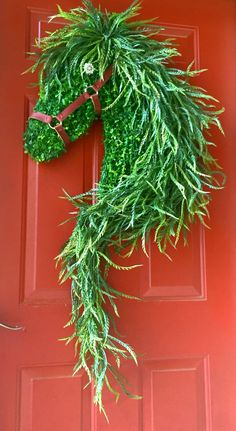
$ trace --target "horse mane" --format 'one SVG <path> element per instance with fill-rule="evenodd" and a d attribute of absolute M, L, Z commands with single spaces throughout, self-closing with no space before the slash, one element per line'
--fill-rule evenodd
<path fill-rule="evenodd" d="M 78 211 L 77 221 L 71 236 L 58 257 L 62 265 L 61 280 L 71 279 L 72 299 L 72 317 L 69 323 L 74 325 L 74 331 L 69 341 L 73 339 L 80 348 L 75 371 L 84 368 L 95 385 L 95 401 L 103 410 L 102 389 L 104 384 L 117 395 L 108 378 L 110 373 L 127 394 L 131 396 L 117 370 L 107 355 L 113 355 L 118 366 L 121 357 L 137 359 L 132 347 L 112 335 L 110 328 L 111 320 L 104 306 L 104 301 L 109 301 L 115 314 L 119 315 L 113 298 L 118 296 L 127 297 L 125 293 L 116 290 L 109 285 L 107 277 L 108 268 L 130 269 L 116 264 L 111 257 L 111 252 L 129 256 L 140 243 L 145 255 L 150 233 L 154 228 L 154 240 L 161 252 L 165 254 L 168 243 L 175 247 L 182 232 L 186 236 L 190 224 L 197 219 L 205 225 L 211 189 L 220 188 L 219 178 L 222 174 L 216 161 L 209 152 L 208 130 L 213 124 L 222 131 L 218 116 L 222 111 L 213 107 L 216 100 L 202 89 L 191 84 L 190 80 L 202 71 L 192 69 L 192 64 L 185 71 L 173 67 L 173 57 L 180 55 L 171 40 L 159 41 L 158 36 L 162 28 L 150 20 L 140 21 L 132 20 L 139 13 L 140 5 L 137 0 L 123 13 L 103 12 L 85 0 L 82 7 L 66 12 L 59 8 L 59 16 L 67 20 L 67 25 L 43 38 L 32 71 L 39 70 L 39 98 L 35 110 L 55 116 L 98 79 L 102 79 L 107 68 L 112 65 L 112 76 L 99 92 L 102 109 L 101 116 L 104 128 L 104 144 L 105 152 L 99 184 L 96 189 L 74 197 L 67 196 Z M 25 150 L 35 161 L 42 162 L 61 156 L 67 149 L 58 135 L 48 125 L 30 118 L 25 135 Z M 72 142 L 85 133 L 97 117 L 92 104 L 90 99 L 65 119 L 63 125 Z M 86 74 L 84 66 L 88 63 L 94 66 L 94 74 Z"/>

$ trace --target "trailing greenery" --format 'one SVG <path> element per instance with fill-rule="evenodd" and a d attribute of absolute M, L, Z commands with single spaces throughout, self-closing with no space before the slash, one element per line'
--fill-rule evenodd
<path fill-rule="evenodd" d="M 71 278 L 72 312 L 69 324 L 74 326 L 74 332 L 68 341 L 75 340 L 78 361 L 75 366 L 75 373 L 83 367 L 95 385 L 95 401 L 103 410 L 102 391 L 104 384 L 118 397 L 118 392 L 112 387 L 111 376 L 128 395 L 132 396 L 127 390 L 124 380 L 118 371 L 121 358 L 131 358 L 137 362 L 133 349 L 115 335 L 111 327 L 114 318 L 106 310 L 106 302 L 111 304 L 114 314 L 118 316 L 115 299 L 120 296 L 126 297 L 125 293 L 115 290 L 108 284 L 107 277 L 109 267 L 127 270 L 111 260 L 111 252 L 128 257 L 140 243 L 145 254 L 150 232 L 154 228 L 154 239 L 160 251 L 165 254 L 168 242 L 175 247 L 182 232 L 185 236 L 191 223 L 198 219 L 204 224 L 212 189 L 220 188 L 219 178 L 222 174 L 216 161 L 209 152 L 209 147 L 214 144 L 211 140 L 209 130 L 214 124 L 222 131 L 218 116 L 222 112 L 214 107 L 216 100 L 200 88 L 191 84 L 190 79 L 202 72 L 193 70 L 191 64 L 185 71 L 176 69 L 172 63 L 172 58 L 180 54 L 170 40 L 158 41 L 158 34 L 162 29 L 151 21 L 129 20 L 139 14 L 140 4 L 136 1 L 122 13 L 103 12 L 85 0 L 82 7 L 64 13 L 59 6 L 59 16 L 69 21 L 64 27 L 50 34 L 43 40 L 32 71 L 40 69 L 40 98 L 34 110 L 56 115 L 84 91 L 85 87 L 103 75 L 108 66 L 113 65 L 113 75 L 99 93 L 103 109 L 104 141 L 105 152 L 100 181 L 96 189 L 74 197 L 67 196 L 77 210 L 76 224 L 72 234 L 58 258 L 62 265 L 61 282 Z M 63 143 L 48 125 L 30 118 L 25 137 L 25 150 L 36 161 L 46 161 L 59 156 L 65 151 Z M 73 142 L 88 130 L 96 116 L 90 99 L 62 123 Z M 93 74 L 87 75 L 84 70 L 85 63 L 91 63 L 95 69 Z"/>

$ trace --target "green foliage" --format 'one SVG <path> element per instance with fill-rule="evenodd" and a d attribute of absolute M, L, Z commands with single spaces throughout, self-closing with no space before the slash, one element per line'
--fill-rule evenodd
<path fill-rule="evenodd" d="M 71 23 L 48 35 L 41 43 L 41 51 L 31 71 L 40 68 L 40 98 L 34 110 L 56 115 L 84 91 L 85 87 L 103 75 L 109 65 L 113 63 L 113 75 L 99 93 L 103 109 L 104 139 L 105 152 L 100 181 L 96 189 L 74 197 L 67 196 L 77 210 L 76 224 L 73 232 L 58 258 L 62 265 L 61 283 L 70 278 L 72 295 L 72 312 L 69 324 L 74 326 L 74 332 L 68 341 L 75 340 L 76 352 L 79 345 L 78 360 L 75 371 L 85 368 L 90 382 L 94 381 L 96 391 L 95 400 L 103 410 L 102 391 L 104 384 L 118 397 L 117 393 L 110 382 L 110 377 L 120 384 L 121 388 L 130 396 L 123 378 L 114 366 L 114 359 L 118 369 L 122 358 L 131 358 L 136 362 L 136 355 L 131 347 L 112 334 L 113 317 L 107 311 L 106 304 L 110 302 L 114 315 L 118 315 L 115 298 L 128 296 L 112 288 L 107 281 L 108 267 L 119 269 L 132 269 L 118 265 L 111 260 L 111 250 L 120 255 L 130 255 L 138 246 L 140 238 L 144 254 L 151 230 L 155 229 L 155 241 L 161 253 L 165 253 L 168 242 L 175 247 L 182 232 L 186 236 L 190 224 L 198 218 L 203 224 L 208 213 L 207 207 L 211 197 L 210 191 L 221 187 L 219 180 L 222 174 L 216 161 L 209 152 L 209 146 L 214 145 L 210 140 L 210 126 L 215 125 L 222 131 L 218 116 L 222 112 L 214 108 L 215 99 L 188 81 L 202 71 L 193 71 L 191 64 L 186 71 L 175 69 L 171 63 L 172 57 L 180 55 L 170 41 L 158 41 L 158 34 L 162 29 L 151 21 L 128 21 L 139 13 L 140 4 L 136 1 L 125 11 L 120 14 L 100 11 L 89 2 L 84 0 L 83 7 L 64 12 L 59 7 L 59 15 Z M 65 151 L 63 144 L 54 131 L 44 123 L 31 119 L 25 134 L 25 150 L 37 161 L 46 161 L 59 156 Z M 63 124 L 72 141 L 87 131 L 96 116 L 90 100 L 65 120 Z M 84 65 L 87 61 L 95 67 L 94 75 L 89 76 L 84 73 Z"/>

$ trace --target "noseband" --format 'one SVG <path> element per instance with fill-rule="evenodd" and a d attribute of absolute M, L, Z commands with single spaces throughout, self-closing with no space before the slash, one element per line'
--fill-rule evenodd
<path fill-rule="evenodd" d="M 88 100 L 91 99 L 96 113 L 100 115 L 102 110 L 100 100 L 98 94 L 99 90 L 102 88 L 112 75 L 112 64 L 106 71 L 103 78 L 96 81 L 93 85 L 89 85 L 85 90 L 84 93 L 79 96 L 70 104 L 62 111 L 56 115 L 49 115 L 39 112 L 33 112 L 29 117 L 29 119 L 35 119 L 40 121 L 49 125 L 49 127 L 55 131 L 63 142 L 66 145 L 70 143 L 70 139 L 62 124 L 65 119 L 77 109 Z"/>

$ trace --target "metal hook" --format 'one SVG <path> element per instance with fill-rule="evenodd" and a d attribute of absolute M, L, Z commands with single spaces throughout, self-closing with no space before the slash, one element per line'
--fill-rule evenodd
<path fill-rule="evenodd" d="M 11 326 L 0 322 L 0 327 L 2 327 L 8 330 L 15 331 L 23 330 L 24 328 L 25 327 L 17 326 Z"/>

